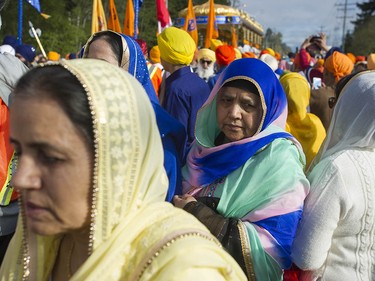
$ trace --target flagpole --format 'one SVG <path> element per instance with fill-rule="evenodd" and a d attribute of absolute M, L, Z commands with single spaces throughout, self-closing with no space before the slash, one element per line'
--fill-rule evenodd
<path fill-rule="evenodd" d="M 23 0 L 19 0 L 18 3 L 19 4 L 18 7 L 19 8 L 18 11 L 18 44 L 21 45 L 22 43 L 22 32 L 23 16 Z"/>
<path fill-rule="evenodd" d="M 135 0 L 134 7 L 135 12 L 134 25 L 134 38 L 137 39 L 138 31 L 138 21 L 139 5 L 139 0 Z"/>

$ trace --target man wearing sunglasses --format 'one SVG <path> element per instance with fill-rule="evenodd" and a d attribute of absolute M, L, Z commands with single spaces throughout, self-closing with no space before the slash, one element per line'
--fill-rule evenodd
<path fill-rule="evenodd" d="M 198 55 L 198 63 L 196 72 L 200 78 L 207 82 L 209 78 L 215 74 L 214 69 L 214 65 L 216 60 L 215 56 L 215 52 L 210 49 L 206 48 L 203 48 L 199 50 Z"/>

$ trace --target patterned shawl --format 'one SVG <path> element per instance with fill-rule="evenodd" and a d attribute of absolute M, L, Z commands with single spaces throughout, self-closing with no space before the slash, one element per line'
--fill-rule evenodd
<path fill-rule="evenodd" d="M 198 113 L 196 125 L 196 140 L 193 144 L 187 158 L 187 164 L 183 169 L 183 173 L 185 192 L 196 195 L 209 184 L 220 178 L 225 178 L 222 188 L 222 192 L 217 211 L 225 217 L 240 219 L 246 232 L 243 246 L 245 262 L 248 272 L 255 272 L 257 280 L 282 280 L 282 268 L 287 268 L 291 265 L 290 250 L 298 222 L 301 216 L 304 199 L 309 189 L 309 184 L 303 172 L 304 164 L 304 156 L 298 141 L 284 130 L 287 114 L 287 103 L 285 94 L 274 72 L 264 62 L 249 57 L 233 61 L 221 75 L 205 104 Z M 257 88 L 261 99 L 263 110 L 263 116 L 260 126 L 254 136 L 226 144 L 215 146 L 214 142 L 220 132 L 216 119 L 216 98 L 218 90 L 226 83 L 238 79 L 242 79 L 252 82 Z"/>

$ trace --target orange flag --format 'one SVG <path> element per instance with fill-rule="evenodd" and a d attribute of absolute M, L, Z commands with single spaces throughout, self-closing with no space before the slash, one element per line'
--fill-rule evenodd
<path fill-rule="evenodd" d="M 238 41 L 236 29 L 233 25 L 232 28 L 232 44 L 233 48 L 237 48 L 238 47 L 237 42 Z"/>
<path fill-rule="evenodd" d="M 185 18 L 185 22 L 183 28 L 183 30 L 187 31 L 193 39 L 195 42 L 197 46 L 198 42 L 198 33 L 197 29 L 195 13 L 194 12 L 192 0 L 189 0 L 188 2 L 188 6 L 187 13 Z"/>
<path fill-rule="evenodd" d="M 115 31 L 119 33 L 122 33 L 121 27 L 120 25 L 118 16 L 114 1 L 115 0 L 109 0 L 109 17 L 107 27 L 108 25 L 108 29 Z"/>
<path fill-rule="evenodd" d="M 92 21 L 92 28 L 91 32 L 92 34 L 99 31 L 107 30 L 107 26 L 106 19 L 102 2 L 101 0 L 93 0 L 93 4 Z"/>
<path fill-rule="evenodd" d="M 124 21 L 124 34 L 129 36 L 134 37 L 134 24 L 135 16 L 133 2 L 132 0 L 128 0 L 126 10 Z"/>
<path fill-rule="evenodd" d="M 205 44 L 205 48 L 210 48 L 211 43 L 211 39 L 215 39 L 219 37 L 218 30 L 216 22 L 215 10 L 214 5 L 214 1 L 212 0 L 208 0 L 210 1 L 209 6 L 210 4 L 209 11 L 208 20 L 207 24 L 206 33 Z"/>

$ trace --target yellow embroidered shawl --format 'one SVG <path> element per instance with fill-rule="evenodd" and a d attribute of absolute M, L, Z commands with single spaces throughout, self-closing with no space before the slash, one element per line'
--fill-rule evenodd
<path fill-rule="evenodd" d="M 132 76 L 121 69 L 102 61 L 85 59 L 59 63 L 77 77 L 87 93 L 94 121 L 95 149 L 95 158 L 93 180 L 92 217 L 89 251 L 91 255 L 70 280 L 246 280 L 245 276 L 232 257 L 223 250 L 205 227 L 192 216 L 164 201 L 166 194 L 168 182 L 163 166 L 162 146 L 152 107 L 141 85 Z M 16 232 L 11 243 L 0 272 L 0 280 L 49 280 L 58 249 L 61 237 L 44 237 L 30 233 L 25 230 L 26 220 L 22 206 Z"/>

